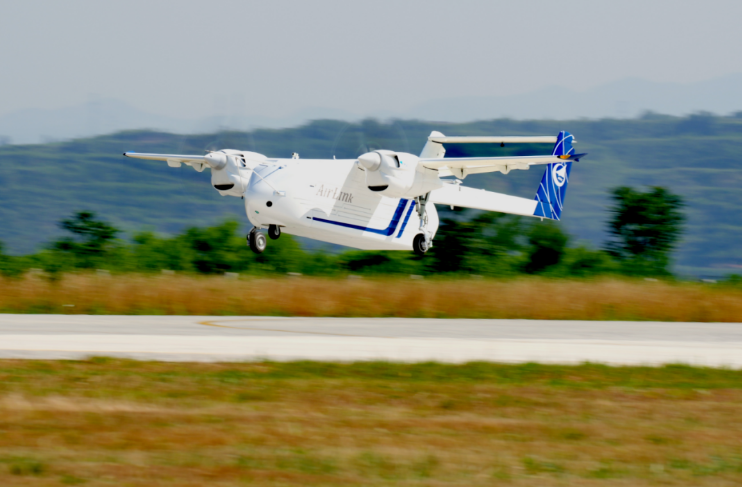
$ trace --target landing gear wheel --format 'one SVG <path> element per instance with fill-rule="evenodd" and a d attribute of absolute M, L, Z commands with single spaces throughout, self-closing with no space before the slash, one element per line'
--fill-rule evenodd
<path fill-rule="evenodd" d="M 425 235 L 421 234 L 417 234 L 413 240 L 413 249 L 414 253 L 421 256 L 425 254 L 428 250 L 428 246 L 426 240 Z"/>
<path fill-rule="evenodd" d="M 277 240 L 281 235 L 281 230 L 279 226 L 275 225 L 269 225 L 268 234 L 269 237 L 273 240 Z"/>
<path fill-rule="evenodd" d="M 264 234 L 258 231 L 254 231 L 249 233 L 247 239 L 251 250 L 256 253 L 260 254 L 264 252 L 267 246 L 267 240 Z"/>

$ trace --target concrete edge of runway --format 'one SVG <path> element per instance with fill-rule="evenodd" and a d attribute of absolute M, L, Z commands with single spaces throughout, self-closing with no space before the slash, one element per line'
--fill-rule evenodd
<path fill-rule="evenodd" d="M 560 340 L 519 339 L 471 340 L 439 338 L 372 338 L 313 336 L 256 337 L 194 336 L 186 337 L 123 335 L 43 335 L 4 335 L 4 344 L 0 348 L 0 358 L 37 359 L 68 359 L 79 360 L 95 356 L 107 356 L 140 360 L 195 362 L 293 361 L 298 360 L 341 362 L 369 361 L 462 363 L 476 361 L 503 363 L 535 362 L 549 364 L 577 364 L 587 362 L 615 365 L 654 366 L 668 364 L 737 368 L 742 367 L 742 342 L 717 344 L 697 344 L 660 341 Z"/>

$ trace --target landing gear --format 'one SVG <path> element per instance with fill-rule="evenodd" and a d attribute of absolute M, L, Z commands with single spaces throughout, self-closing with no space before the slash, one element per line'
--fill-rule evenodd
<path fill-rule="evenodd" d="M 247 234 L 246 239 L 248 245 L 253 252 L 260 254 L 264 252 L 267 246 L 267 240 L 264 234 L 258 231 L 256 226 Z"/>
<path fill-rule="evenodd" d="M 428 221 L 426 209 L 427 204 L 430 196 L 430 191 L 424 195 L 416 197 L 417 207 L 417 212 L 419 217 L 420 223 L 420 229 L 424 231 L 427 226 Z"/>
<path fill-rule="evenodd" d="M 422 256 L 427 252 L 429 248 L 426 237 L 423 233 L 416 235 L 413 240 L 413 250 L 415 254 Z"/>
<path fill-rule="evenodd" d="M 281 230 L 279 226 L 275 225 L 270 225 L 268 231 L 268 236 L 273 240 L 277 240 L 281 235 Z"/>
<path fill-rule="evenodd" d="M 423 232 L 416 235 L 413 240 L 413 251 L 418 255 L 423 255 L 432 247 L 432 234 L 427 229 L 428 218 L 426 208 L 430 196 L 430 192 L 416 198 L 417 206 L 417 210 L 420 222 L 419 230 Z"/>

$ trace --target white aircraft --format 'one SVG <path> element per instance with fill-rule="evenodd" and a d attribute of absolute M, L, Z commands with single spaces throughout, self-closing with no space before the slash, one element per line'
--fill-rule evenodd
<path fill-rule="evenodd" d="M 247 236 L 248 245 L 255 253 L 263 253 L 268 242 L 260 229 L 267 228 L 270 239 L 278 239 L 282 232 L 364 250 L 411 250 L 421 255 L 430 249 L 439 225 L 435 204 L 469 208 L 559 220 L 561 215 L 572 163 L 586 154 L 575 154 L 573 135 L 563 131 L 556 136 L 502 137 L 448 137 L 433 131 L 420 155 L 383 150 L 368 152 L 355 159 L 300 159 L 296 153 L 291 159 L 270 158 L 254 152 L 226 149 L 202 155 L 179 155 L 126 152 L 124 156 L 141 159 L 166 161 L 170 167 L 190 166 L 199 172 L 210 167 L 212 185 L 221 194 L 243 198 L 248 219 L 254 227 Z M 547 165 L 534 199 L 522 198 L 463 186 L 461 181 L 469 175 L 498 171 L 506 175 L 513 169 L 527 170 L 533 165 Z M 444 145 L 456 143 L 555 143 L 552 154 L 543 156 L 446 158 Z"/>

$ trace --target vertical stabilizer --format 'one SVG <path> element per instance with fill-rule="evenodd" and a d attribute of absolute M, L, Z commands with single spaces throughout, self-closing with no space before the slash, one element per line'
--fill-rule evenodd
<path fill-rule="evenodd" d="M 432 131 L 430 135 L 428 140 L 425 145 L 420 155 L 420 158 L 429 158 L 434 159 L 439 158 L 443 158 L 446 152 L 444 147 L 442 143 L 434 142 L 430 140 L 430 137 L 445 137 L 442 133 L 436 131 Z"/>
<path fill-rule="evenodd" d="M 542 217 L 560 221 L 572 164 L 572 160 L 566 160 L 562 162 L 548 164 L 545 171 L 535 197 L 537 204 L 534 216 Z M 575 151 L 572 145 L 574 138 L 571 134 L 565 131 L 561 131 L 558 136 L 552 154 L 566 159 L 574 155 Z"/>

